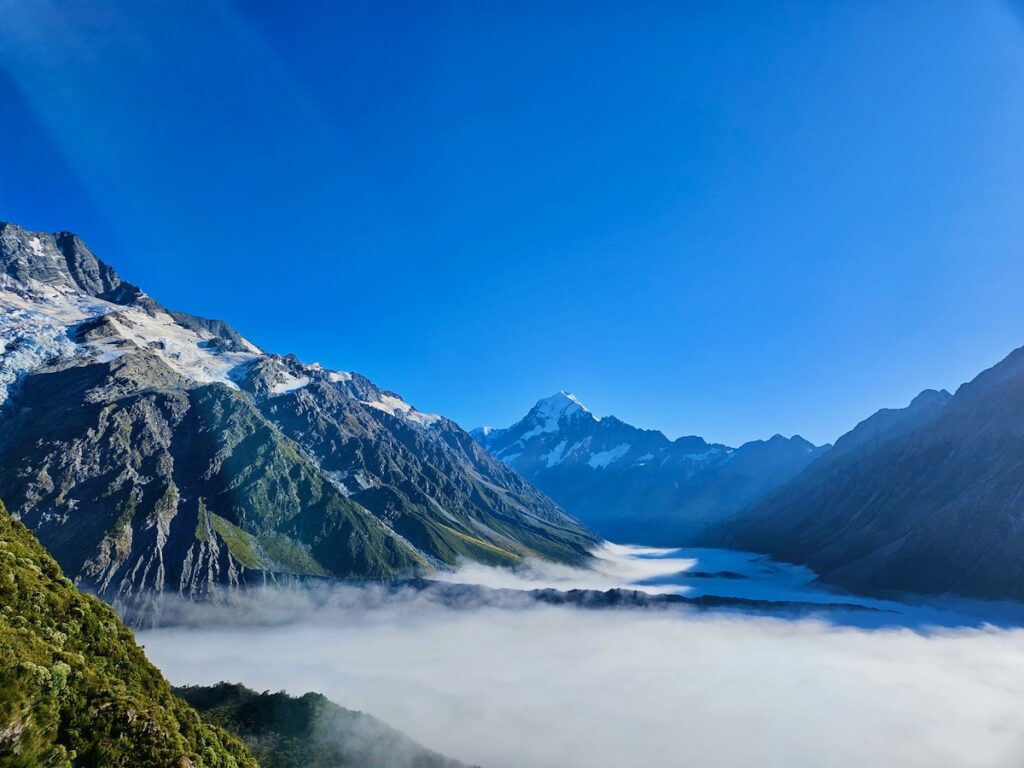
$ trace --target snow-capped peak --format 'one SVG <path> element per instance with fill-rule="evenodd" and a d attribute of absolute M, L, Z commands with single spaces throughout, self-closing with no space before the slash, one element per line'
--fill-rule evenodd
<path fill-rule="evenodd" d="M 589 409 L 584 406 L 574 394 L 562 390 L 556 394 L 538 401 L 531 410 L 531 414 L 541 419 L 557 419 L 578 413 L 590 414 Z"/>
<path fill-rule="evenodd" d="M 574 395 L 563 390 L 556 394 L 538 401 L 530 411 L 524 421 L 528 424 L 532 424 L 532 428 L 520 436 L 519 440 L 526 440 L 541 434 L 557 432 L 563 421 L 581 416 L 586 416 L 595 421 L 599 421 Z"/>

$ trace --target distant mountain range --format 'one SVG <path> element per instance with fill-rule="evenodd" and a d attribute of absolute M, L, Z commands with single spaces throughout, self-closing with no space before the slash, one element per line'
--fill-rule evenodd
<path fill-rule="evenodd" d="M 931 390 L 922 393 L 906 409 L 881 411 L 857 426 L 799 476 L 705 536 L 704 543 L 749 549 L 812 566 L 824 580 L 858 592 L 879 593 L 898 591 L 1024 601 L 1024 347 L 958 389 L 955 395 Z"/>
<path fill-rule="evenodd" d="M 798 436 L 787 438 L 777 435 L 767 440 L 749 442 L 735 448 L 691 436 L 671 440 L 659 431 L 638 429 L 612 416 L 598 418 L 570 393 L 562 392 L 538 402 L 521 421 L 506 429 L 480 428 L 470 432 L 479 443 L 600 534 L 611 540 L 676 547 L 715 523 L 720 522 L 797 475 L 829 446 L 816 446 Z"/>
<path fill-rule="evenodd" d="M 904 591 L 1024 600 L 1024 350 L 1018 350 L 955 392 L 926 390 L 903 409 L 882 409 L 828 447 L 778 435 L 734 448 L 691 436 L 670 440 L 658 431 L 638 429 L 613 417 L 598 418 L 566 392 L 539 401 L 521 421 L 506 429 L 476 429 L 472 437 L 441 415 L 424 413 L 362 376 L 265 352 L 224 323 L 165 309 L 102 262 L 75 235 L 37 233 L 0 223 L 0 493 L 13 515 L 31 527 L 73 580 L 111 600 L 169 590 L 193 597 L 212 595 L 241 584 L 296 577 L 388 578 L 453 566 L 463 559 L 511 565 L 530 555 L 569 564 L 586 563 L 598 537 L 657 545 L 706 544 L 753 550 L 812 566 L 824 580 L 860 592 Z"/>
<path fill-rule="evenodd" d="M 595 536 L 445 417 L 421 412 L 359 374 L 331 370 L 262 351 L 223 322 L 167 310 L 96 257 L 76 235 L 36 233 L 0 223 L 0 496 L 14 515 L 33 529 L 71 578 L 109 598 L 169 590 L 196 597 L 244 583 L 288 576 L 386 577 L 450 566 L 463 559 L 507 565 L 529 555 L 567 563 L 585 562 Z"/>
<path fill-rule="evenodd" d="M 611 417 L 597 418 L 566 392 L 538 402 L 525 418 L 508 429 L 478 429 L 472 435 L 489 450 L 606 537 L 652 544 L 718 546 L 767 553 L 780 560 L 810 565 L 824 581 L 855 592 L 875 594 L 913 593 L 1024 601 L 1024 347 L 956 391 L 925 390 L 905 408 L 879 410 L 830 446 L 816 447 L 798 437 L 750 443 L 735 449 L 688 436 L 671 442 L 659 432 L 638 429 Z"/>

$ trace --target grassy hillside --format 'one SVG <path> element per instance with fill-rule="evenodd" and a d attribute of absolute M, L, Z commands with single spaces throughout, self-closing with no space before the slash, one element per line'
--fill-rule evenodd
<path fill-rule="evenodd" d="M 0 764 L 8 768 L 71 768 L 255 768 L 258 764 L 243 744 L 219 727 L 206 722 L 173 692 L 158 670 L 149 663 L 129 631 L 109 606 L 78 591 L 25 526 L 11 518 L 0 503 Z"/>
<path fill-rule="evenodd" d="M 404 735 L 369 715 L 340 707 L 319 694 L 308 693 L 297 698 L 281 693 L 258 693 L 236 684 L 221 683 L 215 686 L 177 688 L 176 692 L 210 721 L 235 733 L 242 739 L 265 768 L 465 768 L 463 764 L 421 747 Z"/>

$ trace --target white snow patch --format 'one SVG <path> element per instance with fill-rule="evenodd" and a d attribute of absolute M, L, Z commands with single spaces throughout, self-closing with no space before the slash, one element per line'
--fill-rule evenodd
<path fill-rule="evenodd" d="M 171 316 L 162 312 L 152 316 L 138 309 L 117 307 L 117 313 L 110 318 L 111 325 L 117 330 L 118 336 L 93 343 L 94 348 L 115 357 L 127 350 L 116 343 L 118 337 L 129 340 L 139 347 L 148 349 L 159 356 L 171 369 L 198 383 L 222 383 L 232 387 L 237 387 L 230 375 L 232 371 L 258 357 L 256 353 L 220 351 L 207 345 L 213 336 L 202 335 L 177 324 Z"/>
<path fill-rule="evenodd" d="M 285 394 L 302 388 L 308 385 L 310 381 L 309 376 L 298 376 L 288 373 L 283 373 L 283 378 L 271 387 L 271 391 L 277 394 Z"/>
<path fill-rule="evenodd" d="M 547 458 L 547 467 L 550 468 L 560 463 L 564 458 L 564 451 L 567 445 L 567 440 L 563 440 L 544 457 L 541 458 Z"/>
<path fill-rule="evenodd" d="M 716 448 L 712 448 L 704 452 L 698 453 L 686 454 L 684 458 L 694 461 L 703 461 L 718 455 L 721 452 Z"/>
<path fill-rule="evenodd" d="M 429 426 L 437 422 L 441 419 L 440 415 L 419 412 L 400 398 L 392 395 L 380 395 L 378 399 L 373 401 L 364 401 L 366 405 L 398 418 L 402 418 L 410 422 L 423 426 Z"/>
<path fill-rule="evenodd" d="M 593 454 L 587 463 L 591 468 L 605 468 L 625 455 L 631 447 L 629 443 L 622 443 L 611 449 Z"/>
<path fill-rule="evenodd" d="M 0 281 L 0 404 L 6 401 L 14 384 L 25 374 L 50 360 L 72 357 L 78 348 L 68 335 L 68 327 L 87 318 L 105 313 L 111 305 L 94 299 L 66 293 L 41 283 L 26 285 L 16 282 L 4 275 Z"/>
<path fill-rule="evenodd" d="M 520 440 L 527 440 L 541 434 L 557 432 L 560 426 L 561 419 L 578 414 L 586 414 L 596 421 L 598 420 L 573 394 L 562 391 L 555 395 L 541 400 L 534 406 L 529 415 L 536 419 L 535 426 L 519 437 Z"/>
<path fill-rule="evenodd" d="M 208 343 L 214 338 L 209 334 L 201 334 L 181 326 L 168 313 L 160 312 L 153 317 L 137 307 L 128 307 L 97 299 L 81 292 L 33 281 L 22 283 L 3 275 L 0 279 L 0 338 L 4 347 L 0 364 L 0 402 L 7 397 L 9 387 L 19 376 L 53 357 L 79 356 L 98 362 L 108 362 L 122 356 L 134 346 L 147 349 L 160 357 L 176 372 L 198 383 L 220 382 L 235 387 L 229 373 L 261 355 L 257 347 L 245 342 L 254 352 L 225 352 Z M 109 314 L 113 335 L 76 345 L 68 336 L 69 327 L 90 319 Z"/>
<path fill-rule="evenodd" d="M 347 474 L 336 470 L 332 471 L 324 470 L 324 473 L 338 490 L 346 497 L 352 496 L 352 491 L 347 487 L 344 481 L 347 478 Z"/>
<path fill-rule="evenodd" d="M 27 243 L 29 250 L 38 256 L 45 256 L 47 255 L 44 250 L 41 242 L 37 236 L 32 236 Z"/>
<path fill-rule="evenodd" d="M 352 379 L 352 374 L 348 372 L 331 371 L 328 375 L 329 380 L 332 382 L 337 383 L 349 381 Z"/>
<path fill-rule="evenodd" d="M 67 335 L 65 326 L 40 313 L 27 312 L 23 310 L 11 309 L 0 298 L 0 404 L 6 401 L 11 388 L 21 376 L 50 359 L 72 356 L 76 347 Z"/>
<path fill-rule="evenodd" d="M 248 351 L 256 355 L 263 356 L 263 351 L 257 346 L 244 337 L 240 337 L 243 344 Z"/>

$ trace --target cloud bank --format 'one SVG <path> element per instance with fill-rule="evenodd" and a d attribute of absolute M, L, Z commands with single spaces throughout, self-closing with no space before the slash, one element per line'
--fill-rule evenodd
<path fill-rule="evenodd" d="M 232 624 L 240 614 L 238 605 L 217 616 L 206 606 L 199 626 L 161 629 L 139 634 L 149 656 L 174 683 L 209 683 L 224 679 L 240 681 L 258 689 L 322 692 L 343 706 L 373 713 L 432 749 L 489 768 L 659 768 L 676 765 L 859 768 L 863 766 L 1018 766 L 1024 763 L 1024 630 L 987 628 L 918 632 L 901 628 L 865 630 L 827 622 L 692 611 L 590 611 L 554 606 L 489 605 L 459 611 L 415 597 L 349 587 L 337 587 L 303 604 L 293 592 L 263 593 L 241 607 L 248 625 Z"/>

